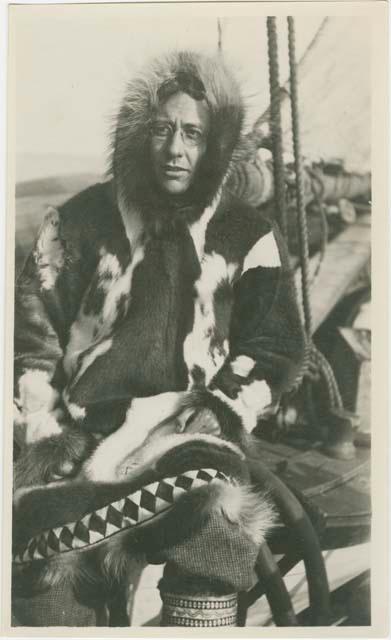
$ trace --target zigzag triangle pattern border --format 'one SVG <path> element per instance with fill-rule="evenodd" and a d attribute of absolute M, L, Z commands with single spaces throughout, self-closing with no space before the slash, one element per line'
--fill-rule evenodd
<path fill-rule="evenodd" d="M 13 554 L 13 563 L 19 565 L 41 560 L 49 560 L 53 556 L 93 546 L 112 536 L 152 519 L 163 512 L 172 509 L 175 504 L 184 494 L 217 480 L 232 482 L 228 476 L 216 469 L 203 468 L 184 472 L 176 476 L 168 477 L 152 483 L 121 499 L 104 506 L 85 515 L 80 519 L 67 524 L 45 530 L 32 538 L 28 542 L 22 549 Z"/>

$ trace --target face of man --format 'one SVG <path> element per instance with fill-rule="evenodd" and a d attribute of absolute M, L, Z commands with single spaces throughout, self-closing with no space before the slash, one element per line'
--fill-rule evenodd
<path fill-rule="evenodd" d="M 201 160 L 206 150 L 209 125 L 209 111 L 205 103 L 194 99 L 186 93 L 175 93 L 159 106 L 152 125 L 150 146 L 153 171 L 158 184 L 163 190 L 171 194 L 183 194 L 193 182 Z"/>

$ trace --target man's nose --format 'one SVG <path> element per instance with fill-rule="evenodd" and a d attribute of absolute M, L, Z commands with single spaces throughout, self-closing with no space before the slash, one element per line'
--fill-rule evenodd
<path fill-rule="evenodd" d="M 171 156 L 174 157 L 182 156 L 184 152 L 184 145 L 182 136 L 181 131 L 178 129 L 173 132 L 173 134 L 169 141 L 168 147 L 168 151 Z"/>

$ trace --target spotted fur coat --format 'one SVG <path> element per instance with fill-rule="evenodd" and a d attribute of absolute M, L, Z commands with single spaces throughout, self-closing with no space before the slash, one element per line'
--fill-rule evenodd
<path fill-rule="evenodd" d="M 82 468 L 83 481 L 103 483 L 125 482 L 153 467 L 164 454 L 185 442 L 210 442 L 212 447 L 233 447 L 240 458 L 246 445 L 246 438 L 261 416 L 276 409 L 282 393 L 291 387 L 302 358 L 303 334 L 284 248 L 275 229 L 259 213 L 236 198 L 225 186 L 227 176 L 240 151 L 244 110 L 238 86 L 220 59 L 212 60 L 184 52 L 156 62 L 130 83 L 119 113 L 113 141 L 112 180 L 92 186 L 56 209 L 49 210 L 15 289 L 15 437 L 23 451 L 16 465 L 15 488 L 45 483 Z M 183 70 L 196 74 L 204 84 L 212 120 L 207 152 L 196 179 L 184 197 L 174 199 L 157 192 L 148 165 L 148 128 L 160 83 Z M 174 419 L 183 408 L 207 408 L 216 416 L 222 431 L 217 435 L 177 432 Z"/>

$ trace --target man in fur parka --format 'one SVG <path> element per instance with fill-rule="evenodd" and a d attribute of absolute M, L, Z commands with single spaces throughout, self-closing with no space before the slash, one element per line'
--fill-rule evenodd
<path fill-rule="evenodd" d="M 118 585 L 117 594 L 131 582 L 129 564 L 135 560 L 167 563 L 160 587 L 167 611 L 164 624 L 207 626 L 234 624 L 235 593 L 250 587 L 257 548 L 273 519 L 266 501 L 248 488 L 245 459 L 250 434 L 260 418 L 277 409 L 281 394 L 290 389 L 302 360 L 303 334 L 284 248 L 270 222 L 236 198 L 225 185 L 231 166 L 240 156 L 244 109 L 239 86 L 222 60 L 183 51 L 155 61 L 129 83 L 117 119 L 113 140 L 111 180 L 87 189 L 56 209 L 50 209 L 16 287 L 15 310 L 15 535 L 31 515 L 30 538 L 35 540 L 34 553 L 19 552 L 14 601 L 17 624 L 38 625 L 56 624 L 73 625 L 102 624 L 102 610 L 113 595 L 99 570 L 113 562 L 114 546 L 118 557 L 108 583 Z M 206 468 L 221 474 L 203 487 L 193 485 L 185 499 L 174 497 L 170 515 L 130 536 L 106 536 L 78 551 L 69 545 L 68 553 L 50 555 L 36 542 L 43 529 L 76 521 L 113 500 L 152 481 Z M 26 566 L 47 585 L 42 593 L 20 587 Z M 213 604 L 215 618 L 200 615 Z M 82 579 L 89 572 L 90 600 Z M 87 565 L 77 574 L 80 556 Z"/>

